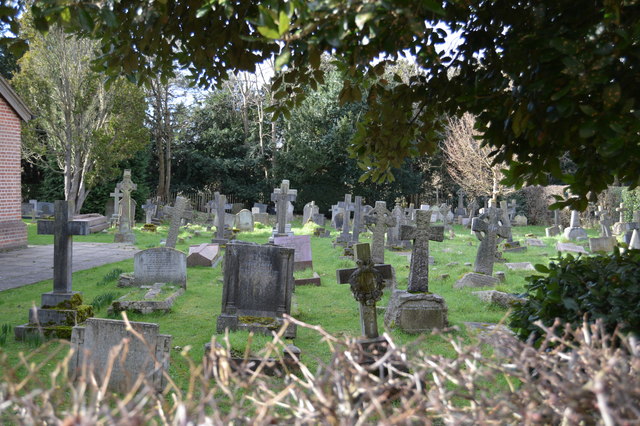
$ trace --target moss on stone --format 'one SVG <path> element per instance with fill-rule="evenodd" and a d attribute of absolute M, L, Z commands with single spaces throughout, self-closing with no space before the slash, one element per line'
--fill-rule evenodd
<path fill-rule="evenodd" d="M 278 323 L 275 318 L 268 317 L 246 316 L 241 316 L 237 318 L 241 323 L 248 324 L 252 324 L 264 326 L 275 329 L 278 328 Z"/>

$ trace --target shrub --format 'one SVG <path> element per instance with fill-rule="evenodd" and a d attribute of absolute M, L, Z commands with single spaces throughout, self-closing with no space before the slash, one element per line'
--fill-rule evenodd
<path fill-rule="evenodd" d="M 511 316 L 510 325 L 522 339 L 528 339 L 533 334 L 534 341 L 539 342 L 542 337 L 541 329 L 534 324 L 539 320 L 546 326 L 550 326 L 556 318 L 575 326 L 581 325 L 584 319 L 591 324 L 598 319 L 602 320 L 605 329 L 611 333 L 620 325 L 622 332 L 632 332 L 640 335 L 640 250 L 629 250 L 621 254 L 617 247 L 612 254 L 575 258 L 570 255 L 558 258 L 547 267 L 543 265 L 536 265 L 536 270 L 548 276 L 535 275 L 527 277 L 526 292 L 527 301 L 519 306 L 515 307 Z"/>

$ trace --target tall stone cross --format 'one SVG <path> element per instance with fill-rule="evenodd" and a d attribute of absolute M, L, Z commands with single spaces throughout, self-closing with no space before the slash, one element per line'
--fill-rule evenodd
<path fill-rule="evenodd" d="M 501 217 L 502 225 L 511 228 L 511 224 L 510 219 L 508 212 L 508 208 L 507 201 L 503 200 L 504 201 L 500 201 L 500 207 L 499 211 L 503 212 L 502 213 L 502 219 Z M 509 232 L 509 236 L 507 238 L 508 243 L 513 241 L 511 232 Z"/>
<path fill-rule="evenodd" d="M 598 210 L 595 213 L 596 216 L 599 217 L 601 228 L 601 237 L 612 237 L 611 224 L 612 226 L 610 215 L 608 211 L 601 206 L 598 206 Z"/>
<path fill-rule="evenodd" d="M 351 242 L 350 225 L 350 212 L 354 210 L 354 204 L 351 200 L 352 194 L 345 194 L 344 201 L 338 203 L 338 207 L 342 210 L 343 214 L 343 218 L 342 231 L 336 240 L 339 242 Z"/>
<path fill-rule="evenodd" d="M 41 235 L 54 235 L 54 250 L 53 257 L 54 261 L 53 292 L 43 294 L 42 299 L 43 306 L 54 306 L 62 301 L 70 299 L 73 293 L 72 288 L 72 235 L 86 235 L 106 229 L 109 225 L 105 217 L 98 215 L 81 215 L 70 220 L 69 201 L 55 200 L 54 221 L 37 221 L 37 233 Z"/>
<path fill-rule="evenodd" d="M 297 196 L 297 190 L 289 188 L 289 180 L 283 180 L 280 188 L 275 188 L 273 193 L 271 195 L 271 201 L 276 204 L 277 214 L 277 235 L 286 235 L 286 230 L 288 206 L 288 202 L 292 202 L 296 200 Z"/>
<path fill-rule="evenodd" d="M 157 205 L 153 203 L 153 199 L 146 199 L 146 204 L 142 205 L 143 210 L 145 210 L 145 222 L 146 224 L 150 224 L 155 213 L 156 213 Z"/>
<path fill-rule="evenodd" d="M 617 208 L 616 209 L 617 212 L 619 212 L 619 218 L 618 222 L 620 223 L 624 223 L 625 221 L 625 213 L 628 209 L 626 208 L 624 203 L 620 203 L 620 206 Z"/>
<path fill-rule="evenodd" d="M 119 218 L 119 208 L 120 200 L 122 197 L 122 193 L 120 192 L 119 183 L 114 190 L 114 192 L 110 193 L 110 197 L 114 198 L 114 208 L 113 213 L 111 218 L 109 218 L 113 224 L 117 223 Z"/>
<path fill-rule="evenodd" d="M 503 224 L 504 213 L 500 210 L 490 205 L 485 212 L 478 217 L 472 219 L 472 230 L 480 241 L 474 267 L 474 272 L 488 275 L 492 275 L 498 241 L 498 237 L 507 238 L 511 235 L 511 228 Z"/>
<path fill-rule="evenodd" d="M 187 211 L 189 205 L 189 201 L 185 197 L 177 196 L 173 207 L 165 206 L 164 211 L 171 216 L 171 221 L 165 245 L 164 247 L 175 248 L 177 241 L 182 219 L 192 217 L 192 212 Z"/>
<path fill-rule="evenodd" d="M 458 205 L 455 211 L 456 216 L 464 216 L 466 215 L 466 211 L 464 205 L 464 198 L 465 192 L 461 187 L 456 193 L 458 196 Z"/>
<path fill-rule="evenodd" d="M 372 242 L 372 257 L 375 264 L 384 264 L 385 235 L 387 228 L 396 224 L 396 220 L 391 216 L 391 212 L 386 207 L 386 202 L 382 201 L 376 201 L 375 206 L 365 217 L 365 223 L 373 233 Z"/>
<path fill-rule="evenodd" d="M 361 230 L 362 225 L 363 205 L 361 196 L 355 196 L 354 207 L 354 214 L 352 236 L 351 241 L 354 243 L 359 243 L 359 234 Z"/>
<path fill-rule="evenodd" d="M 122 213 L 119 220 L 119 229 L 115 236 L 115 242 L 122 242 L 135 243 L 135 235 L 131 229 L 132 223 L 135 218 L 131 218 L 131 205 L 132 201 L 131 196 L 131 192 L 137 189 L 137 185 L 131 181 L 131 170 L 125 168 L 123 175 L 123 180 L 116 186 L 122 193 Z"/>
<path fill-rule="evenodd" d="M 416 225 L 402 225 L 400 231 L 400 240 L 413 240 L 413 247 L 411 255 L 410 268 L 408 280 L 408 293 L 429 292 L 428 282 L 429 262 L 429 240 L 442 242 L 444 239 L 444 226 L 430 226 L 430 212 L 419 209 L 416 213 Z"/>
<path fill-rule="evenodd" d="M 337 270 L 337 280 L 339 284 L 350 284 L 351 290 L 354 297 L 360 304 L 360 318 L 361 330 L 364 337 L 368 339 L 374 339 L 379 337 L 377 321 L 376 304 L 381 298 L 383 294 L 384 280 L 392 278 L 393 273 L 391 265 L 385 264 L 376 264 L 371 256 L 371 250 L 368 243 L 357 243 L 353 247 L 357 268 L 343 269 Z"/>
<path fill-rule="evenodd" d="M 215 191 L 214 196 L 214 200 L 210 201 L 211 207 L 216 210 L 216 241 L 222 243 L 225 239 L 225 229 L 226 207 L 226 196 Z"/>

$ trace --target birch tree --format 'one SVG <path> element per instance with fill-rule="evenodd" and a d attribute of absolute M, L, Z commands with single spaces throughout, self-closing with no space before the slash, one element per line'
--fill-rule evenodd
<path fill-rule="evenodd" d="M 45 36 L 35 31 L 29 34 L 31 50 L 19 61 L 21 70 L 14 78 L 14 84 L 37 117 L 28 124 L 23 142 L 23 155 L 27 160 L 49 168 L 64 175 L 64 196 L 71 204 L 74 213 L 79 213 L 86 198 L 94 185 L 99 181 L 120 173 L 117 169 L 118 162 L 130 157 L 148 141 L 147 132 L 143 126 L 145 105 L 143 91 L 120 78 L 107 88 L 103 83 L 103 77 L 92 70 L 91 61 L 95 59 L 96 42 L 68 35 L 58 27 L 53 27 Z"/>

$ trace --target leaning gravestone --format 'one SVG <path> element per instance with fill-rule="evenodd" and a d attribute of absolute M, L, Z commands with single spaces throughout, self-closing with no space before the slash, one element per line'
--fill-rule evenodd
<path fill-rule="evenodd" d="M 311 245 L 311 240 L 309 235 L 298 235 L 300 236 L 282 237 L 274 237 L 274 244 L 295 250 L 294 259 L 294 271 L 309 269 L 313 268 Z"/>
<path fill-rule="evenodd" d="M 472 230 L 480 241 L 474 266 L 474 272 L 465 274 L 462 279 L 458 280 L 453 288 L 459 288 L 467 286 L 477 287 L 497 284 L 499 279 L 492 277 L 494 264 L 496 257 L 496 251 L 499 238 L 507 238 L 511 235 L 511 231 L 510 227 L 504 225 L 505 215 L 501 209 L 496 209 L 493 205 L 489 205 L 485 212 L 472 220 Z"/>
<path fill-rule="evenodd" d="M 53 266 L 53 291 L 41 294 L 41 308 L 29 311 L 29 323 L 15 327 L 14 331 L 16 340 L 24 340 L 29 332 L 43 331 L 45 335 L 69 339 L 68 335 L 58 334 L 65 331 L 58 326 L 74 326 L 93 314 L 91 307 L 80 308 L 81 298 L 80 293 L 72 290 L 72 261 L 73 235 L 86 235 L 102 231 L 110 226 L 105 216 L 94 214 L 78 215 L 69 220 L 69 205 L 67 201 L 57 200 L 55 204 L 55 220 L 40 220 L 37 224 L 37 234 L 42 235 L 54 235 Z"/>
<path fill-rule="evenodd" d="M 578 211 L 573 210 L 571 213 L 571 219 L 570 226 L 564 230 L 564 237 L 570 240 L 576 241 L 579 240 L 584 240 L 588 238 L 587 233 L 581 226 L 580 219 Z"/>
<path fill-rule="evenodd" d="M 292 297 L 294 286 L 293 272 L 294 268 L 294 249 L 272 245 L 259 245 L 254 243 L 238 242 L 227 243 L 224 261 L 224 282 L 221 313 L 217 320 L 217 333 L 224 333 L 226 328 L 231 331 L 246 330 L 270 335 L 272 331 L 277 331 L 283 325 L 283 314 L 290 314 Z M 296 325 L 291 323 L 283 335 L 288 338 L 296 338 Z"/>
<path fill-rule="evenodd" d="M 171 248 L 175 248 L 180 230 L 181 224 L 183 218 L 191 218 L 193 213 L 189 211 L 189 201 L 185 198 L 181 196 L 177 196 L 173 207 L 166 206 L 164 212 L 171 215 L 171 221 L 166 241 L 165 247 Z"/>
<path fill-rule="evenodd" d="M 254 222 L 252 214 L 249 210 L 243 209 L 235 215 L 235 222 L 234 227 L 238 229 L 239 231 L 244 232 L 254 232 Z"/>
<path fill-rule="evenodd" d="M 152 285 L 156 283 L 168 283 L 177 285 L 186 288 L 187 276 L 186 266 L 187 268 L 186 254 L 173 248 L 163 247 L 158 248 L 153 248 L 141 251 L 134 255 L 134 285 L 138 286 L 145 285 Z"/>
<path fill-rule="evenodd" d="M 165 375 L 168 370 L 172 336 L 159 334 L 159 325 L 151 323 L 133 322 L 107 319 L 89 318 L 84 326 L 73 327 L 71 341 L 73 352 L 68 364 L 70 378 L 75 381 L 81 377 L 83 371 L 88 372 L 84 380 L 97 379 L 98 386 L 106 385 L 109 390 L 126 394 L 141 376 L 149 386 L 160 393 L 168 383 Z M 136 334 L 128 330 L 130 326 Z M 109 375 L 105 376 L 108 370 Z"/>
<path fill-rule="evenodd" d="M 131 217 L 131 213 L 133 201 L 131 197 L 131 192 L 137 189 L 137 185 L 131 181 L 131 170 L 125 169 L 123 176 L 123 180 L 118 184 L 117 188 L 122 192 L 121 211 L 119 219 L 119 226 L 118 231 L 115 235 L 114 240 L 116 242 L 122 242 L 134 244 L 136 240 L 135 235 L 132 230 L 132 226 L 135 220 L 135 217 Z"/>
<path fill-rule="evenodd" d="M 413 240 L 413 248 L 411 256 L 410 267 L 407 290 L 394 290 L 391 296 L 384 320 L 386 326 L 391 327 L 396 326 L 408 333 L 419 333 L 437 328 L 442 329 L 448 325 L 447 316 L 448 309 L 445 301 L 441 296 L 429 292 L 429 240 L 442 242 L 444 238 L 444 230 L 442 226 L 430 227 L 430 213 L 419 209 L 416 213 L 416 226 L 402 225 L 399 236 L 403 240 Z"/>
<path fill-rule="evenodd" d="M 204 266 L 209 267 L 216 266 L 220 258 L 220 250 L 218 244 L 214 244 L 202 243 L 204 244 L 190 246 L 188 255 L 186 260 L 187 262 L 187 267 L 200 266 Z"/>

